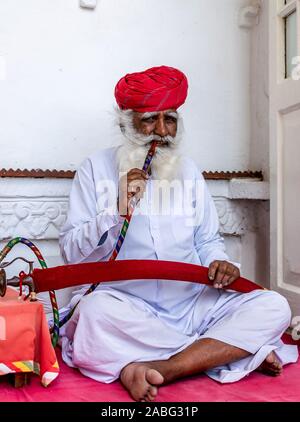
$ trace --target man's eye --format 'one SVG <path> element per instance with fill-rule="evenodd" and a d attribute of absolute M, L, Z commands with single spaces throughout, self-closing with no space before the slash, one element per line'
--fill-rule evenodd
<path fill-rule="evenodd" d="M 142 119 L 142 122 L 147 123 L 154 123 L 155 119 L 156 118 L 150 117 L 148 118 L 146 118 Z"/>
<path fill-rule="evenodd" d="M 166 118 L 166 122 L 169 123 L 176 123 L 177 121 L 177 119 L 173 117 L 170 116 Z"/>

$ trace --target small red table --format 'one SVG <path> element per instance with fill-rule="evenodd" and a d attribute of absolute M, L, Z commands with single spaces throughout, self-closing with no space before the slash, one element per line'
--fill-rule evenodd
<path fill-rule="evenodd" d="M 34 302 L 26 301 L 18 296 L 18 292 L 12 288 L 8 287 L 5 297 L 0 298 L 0 375 L 15 374 L 15 383 L 16 387 L 18 383 L 18 378 L 22 378 L 20 374 L 34 373 L 40 376 L 41 382 L 43 386 L 47 386 L 58 376 L 59 370 L 58 364 L 55 352 L 51 342 L 48 325 L 42 304 L 38 301 Z"/>

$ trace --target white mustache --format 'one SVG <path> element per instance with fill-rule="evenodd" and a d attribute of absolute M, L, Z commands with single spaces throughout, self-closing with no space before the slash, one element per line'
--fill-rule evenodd
<path fill-rule="evenodd" d="M 148 135 L 150 136 L 141 135 L 139 134 L 138 136 L 140 140 L 141 141 L 145 144 L 154 141 L 166 142 L 171 145 L 175 143 L 175 138 L 169 135 L 162 137 L 158 135 Z"/>

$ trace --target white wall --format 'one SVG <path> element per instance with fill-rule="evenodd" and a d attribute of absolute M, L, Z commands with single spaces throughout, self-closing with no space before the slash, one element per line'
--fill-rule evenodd
<path fill-rule="evenodd" d="M 112 143 L 111 117 L 110 113 L 114 104 L 113 89 L 118 79 L 126 73 L 162 64 L 178 67 L 187 74 L 190 84 L 190 93 L 186 105 L 183 109 L 187 139 L 187 152 L 192 155 L 203 169 L 212 170 L 248 169 L 250 160 L 250 47 L 251 33 L 240 28 L 238 22 L 240 7 L 247 4 L 249 0 L 99 0 L 95 11 L 86 10 L 79 7 L 79 0 L 0 0 L 0 55 L 7 61 L 7 79 L 0 82 L 0 127 L 1 167 L 75 169 L 87 154 Z"/>
<path fill-rule="evenodd" d="M 250 154 L 250 168 L 253 170 L 262 170 L 264 175 L 264 180 L 269 180 L 269 63 L 269 45 L 268 41 L 269 19 L 269 0 L 263 0 L 259 2 L 261 8 L 259 18 L 259 24 L 253 27 L 251 33 L 251 131 Z"/>
<path fill-rule="evenodd" d="M 265 181 L 269 181 L 269 119 L 269 39 L 268 35 L 269 31 L 269 0 L 256 0 L 255 2 L 260 5 L 259 24 L 253 26 L 251 33 L 251 130 L 250 153 L 250 168 L 253 170 L 262 170 Z M 255 266 L 256 280 L 262 279 L 266 286 L 270 288 L 270 221 L 269 202 L 262 202 L 258 208 L 258 227 L 254 247 L 257 250 Z M 251 251 L 251 244 L 249 248 Z"/>

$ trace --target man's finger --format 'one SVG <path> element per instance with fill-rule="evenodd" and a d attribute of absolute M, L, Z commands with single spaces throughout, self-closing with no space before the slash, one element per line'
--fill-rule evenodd
<path fill-rule="evenodd" d="M 220 263 L 219 261 L 213 261 L 210 265 L 209 267 L 208 276 L 210 280 L 214 280 L 215 279 L 215 275 Z"/>
<path fill-rule="evenodd" d="M 223 262 L 221 262 L 216 273 L 215 277 L 214 282 L 218 284 L 221 284 L 222 281 L 224 276 L 227 274 L 227 264 Z"/>
<path fill-rule="evenodd" d="M 215 277 L 214 282 L 214 287 L 216 288 L 220 288 L 222 287 L 222 283 L 224 275 L 223 271 L 222 273 L 218 268 L 218 270 Z"/>
<path fill-rule="evenodd" d="M 146 180 L 149 178 L 148 174 L 144 173 L 146 172 L 140 171 L 133 171 L 135 172 L 131 172 L 127 174 L 127 178 L 129 179 L 132 178 L 130 179 L 138 178 L 142 178 Z M 126 175 L 125 176 L 126 178 Z"/>
<path fill-rule="evenodd" d="M 127 178 L 129 179 L 142 178 L 146 180 L 149 179 L 149 175 L 145 172 L 143 170 L 137 169 L 131 169 L 127 174 Z"/>
<path fill-rule="evenodd" d="M 140 180 L 135 180 L 131 181 L 128 185 L 128 192 L 131 193 L 135 193 L 140 191 L 144 192 L 146 188 L 146 184 L 144 180 L 138 179 Z"/>
<path fill-rule="evenodd" d="M 235 276 L 231 276 L 228 280 L 226 284 L 226 286 L 228 286 L 236 280 L 238 278 Z"/>
<path fill-rule="evenodd" d="M 221 288 L 222 287 L 226 287 L 228 284 L 231 277 L 231 275 L 225 274 L 222 279 L 221 283 L 219 284 Z"/>
<path fill-rule="evenodd" d="M 230 272 L 228 280 L 226 280 L 226 284 L 224 278 L 223 281 L 223 285 L 228 286 L 240 277 L 240 272 L 238 268 L 234 266 L 231 266 L 233 267 L 229 269 L 231 270 Z"/>
<path fill-rule="evenodd" d="M 142 174 L 146 174 L 142 169 L 136 168 L 131 169 L 128 173 L 129 174 L 133 173 L 133 172 Z"/>

